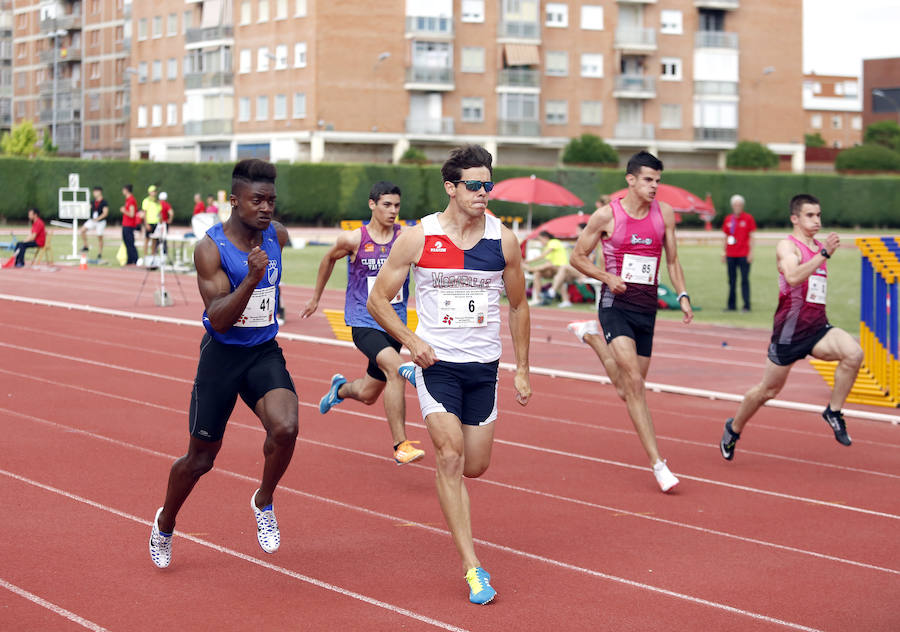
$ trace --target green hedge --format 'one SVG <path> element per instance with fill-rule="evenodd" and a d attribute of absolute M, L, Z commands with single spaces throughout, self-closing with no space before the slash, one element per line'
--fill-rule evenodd
<path fill-rule="evenodd" d="M 718 222 L 729 212 L 728 201 L 732 193 L 742 194 L 760 226 L 787 227 L 788 202 L 795 193 L 808 192 L 821 198 L 825 223 L 829 226 L 900 227 L 900 177 L 889 175 L 792 174 L 787 172 L 727 171 L 664 171 L 663 182 L 686 188 L 702 198 L 710 193 L 717 210 Z M 210 193 L 220 189 L 229 190 L 231 163 L 174 163 L 78 160 L 74 159 L 25 159 L 0 157 L 0 221 L 24 221 L 29 206 L 36 206 L 52 217 L 55 213 L 58 188 L 66 185 L 68 173 L 80 173 L 82 186 L 103 185 L 115 219 L 122 204 L 121 184 L 133 183 L 139 202 L 150 183 L 168 192 L 178 223 L 188 223 L 193 209 L 193 192 Z M 279 164 L 277 212 L 285 222 L 296 224 L 334 225 L 342 219 L 357 219 L 368 215 L 367 200 L 371 183 L 381 179 L 396 182 L 403 192 L 402 216 L 416 219 L 447 205 L 438 165 L 329 164 Z M 623 170 L 576 167 L 554 168 L 499 166 L 494 170 L 494 181 L 533 174 L 561 184 L 585 201 L 582 209 L 533 206 L 534 223 L 579 210 L 591 212 L 598 197 L 626 187 Z M 496 201 L 490 207 L 498 215 L 526 216 L 526 205 Z"/>

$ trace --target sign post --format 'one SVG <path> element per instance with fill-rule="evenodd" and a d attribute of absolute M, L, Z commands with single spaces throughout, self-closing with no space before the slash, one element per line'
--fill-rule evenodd
<path fill-rule="evenodd" d="M 80 187 L 80 174 L 74 173 L 68 175 L 68 187 L 58 188 L 58 216 L 60 220 L 72 220 L 72 254 L 66 259 L 78 259 L 77 240 L 79 218 L 85 220 L 90 218 L 91 203 L 90 202 L 90 189 Z"/>

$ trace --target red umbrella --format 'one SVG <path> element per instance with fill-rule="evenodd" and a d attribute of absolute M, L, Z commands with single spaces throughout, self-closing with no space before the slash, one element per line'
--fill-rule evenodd
<path fill-rule="evenodd" d="M 532 209 L 533 204 L 548 206 L 584 206 L 583 201 L 563 187 L 559 185 L 532 175 L 533 176 L 508 179 L 496 184 L 490 194 L 490 199 L 529 204 L 526 230 L 531 231 Z"/>
<path fill-rule="evenodd" d="M 579 211 L 579 213 L 556 217 L 538 226 L 523 239 L 523 242 L 531 239 L 537 237 L 539 233 L 545 230 L 557 238 L 564 239 L 574 239 L 576 236 L 576 231 L 579 224 L 588 222 L 590 215 Z"/>
<path fill-rule="evenodd" d="M 715 209 L 708 196 L 706 201 L 701 199 L 692 193 L 682 188 L 676 186 L 660 183 L 657 190 L 656 200 L 668 203 L 675 211 L 682 212 L 693 212 L 705 217 L 715 215 Z M 623 189 L 611 194 L 611 198 L 623 198 L 627 193 L 629 189 Z"/>

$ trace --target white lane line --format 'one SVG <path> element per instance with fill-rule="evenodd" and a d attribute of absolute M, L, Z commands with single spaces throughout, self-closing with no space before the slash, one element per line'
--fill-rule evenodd
<path fill-rule="evenodd" d="M 178 537 L 222 553 L 315 586 L 389 611 L 396 614 L 420 621 L 438 628 L 458 632 L 466 632 L 466 630 L 412 611 L 300 573 L 288 569 L 192 535 L 178 532 Z M 101 503 L 2 469 L 0 469 L 0 474 L 38 488 L 90 506 L 148 527 L 152 527 L 152 522 Z M 89 629 L 102 630 L 104 628 L 97 627 Z"/>
<path fill-rule="evenodd" d="M 79 304 L 17 296 L 0 293 L 0 300 L 5 300 L 109 315 L 156 322 L 201 327 L 200 321 L 102 308 Z M 711 399 L 738 402 L 742 401 L 743 395 L 733 394 L 717 391 L 651 382 L 647 382 L 645 387 L 655 392 L 664 392 Z M 537 375 L 543 375 L 609 384 L 608 377 L 585 373 L 538 367 L 531 367 L 530 372 Z M 351 348 L 355 348 L 352 342 L 283 332 L 279 332 L 278 339 Z M 843 408 L 844 417 L 858 418 L 889 422 L 895 425 L 900 425 L 900 416 Z M 821 405 L 773 399 L 764 405 L 769 406 L 811 412 L 821 412 Z M 505 370 L 514 370 L 516 365 L 502 361 L 499 366 Z"/>
<path fill-rule="evenodd" d="M 95 632 L 107 632 L 107 629 L 72 612 L 64 608 L 46 600 L 35 594 L 21 588 L 1 578 L 0 579 L 0 586 L 19 596 L 59 615 L 70 621 Z"/>

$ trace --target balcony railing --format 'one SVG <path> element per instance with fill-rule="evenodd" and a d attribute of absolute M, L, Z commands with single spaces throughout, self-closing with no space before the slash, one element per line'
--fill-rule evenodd
<path fill-rule="evenodd" d="M 700 141 L 737 142 L 737 128 L 722 128 L 700 127 L 694 127 L 694 136 L 695 140 Z"/>
<path fill-rule="evenodd" d="M 453 17 L 408 16 L 406 16 L 406 35 L 427 36 L 453 37 Z"/>
<path fill-rule="evenodd" d="M 230 135 L 233 131 L 233 123 L 232 119 L 209 119 L 197 121 L 184 121 L 184 134 L 187 136 L 212 135 Z"/>
<path fill-rule="evenodd" d="M 656 94 L 655 81 L 655 77 L 649 76 L 623 74 L 615 77 L 615 83 L 613 96 L 617 98 L 655 98 Z"/>
<path fill-rule="evenodd" d="M 76 91 L 80 90 L 80 80 L 69 78 L 59 78 L 56 82 L 56 91 L 59 93 Z M 54 83 L 52 79 L 49 79 L 38 84 L 38 89 L 41 94 L 49 94 L 53 92 L 54 88 Z"/>
<path fill-rule="evenodd" d="M 184 76 L 184 89 L 189 90 L 221 87 L 233 85 L 233 72 L 205 72 L 203 73 L 186 73 Z"/>
<path fill-rule="evenodd" d="M 526 87 L 537 88 L 540 84 L 540 72 L 536 70 L 521 68 L 505 68 L 500 71 L 498 81 L 498 86 L 519 88 Z"/>
<path fill-rule="evenodd" d="M 0 41 L 0 61 L 11 61 L 13 55 L 12 44 L 11 40 L 9 41 Z"/>
<path fill-rule="evenodd" d="M 654 138 L 654 128 L 653 124 L 643 123 L 627 123 L 619 122 L 615 124 L 614 136 L 616 139 L 639 140 L 648 140 Z"/>
<path fill-rule="evenodd" d="M 633 27 L 617 27 L 615 33 L 614 44 L 615 48 L 619 49 L 636 50 L 641 51 L 645 50 L 649 51 L 656 50 L 657 46 L 657 34 L 656 29 L 651 28 Z"/>
<path fill-rule="evenodd" d="M 201 28 L 194 28 L 188 29 L 185 35 L 185 42 L 188 44 L 200 42 L 227 39 L 233 39 L 233 26 L 229 25 L 220 25 L 220 26 Z"/>
<path fill-rule="evenodd" d="M 80 121 L 80 110 L 73 108 L 57 108 L 56 113 L 56 124 L 67 123 Z M 51 124 L 53 121 L 53 109 L 46 109 L 40 111 L 40 120 L 42 123 Z"/>
<path fill-rule="evenodd" d="M 406 82 L 409 83 L 451 87 L 453 86 L 453 67 L 414 66 L 406 68 Z"/>
<path fill-rule="evenodd" d="M 738 49 L 738 34 L 734 33 L 718 31 L 697 31 L 695 34 L 695 48 L 721 48 Z"/>
<path fill-rule="evenodd" d="M 454 119 L 449 117 L 424 119 L 406 118 L 406 132 L 410 134 L 422 134 L 449 135 L 454 133 Z"/>
<path fill-rule="evenodd" d="M 40 62 L 43 64 L 53 64 L 54 58 L 61 63 L 76 61 L 80 61 L 82 56 L 80 49 L 67 46 L 60 46 L 57 52 L 52 48 L 48 50 L 41 51 L 39 55 Z"/>
<path fill-rule="evenodd" d="M 738 9 L 740 4 L 739 0 L 694 0 L 694 8 L 703 9 L 734 10 Z"/>
<path fill-rule="evenodd" d="M 730 81 L 694 81 L 694 94 L 700 96 L 704 95 L 715 96 L 738 96 L 738 82 Z"/>
<path fill-rule="evenodd" d="M 509 38 L 535 40 L 540 40 L 540 23 L 536 21 L 535 22 L 527 21 L 501 21 L 498 26 L 498 37 L 503 38 Z"/>
<path fill-rule="evenodd" d="M 49 33 L 58 30 L 80 30 L 82 17 L 80 13 L 73 13 L 58 16 L 54 18 L 44 19 L 40 21 L 40 31 L 43 33 Z"/>
<path fill-rule="evenodd" d="M 508 120 L 500 119 L 498 122 L 498 134 L 505 136 L 523 136 L 536 137 L 540 135 L 540 122 L 535 120 Z"/>

